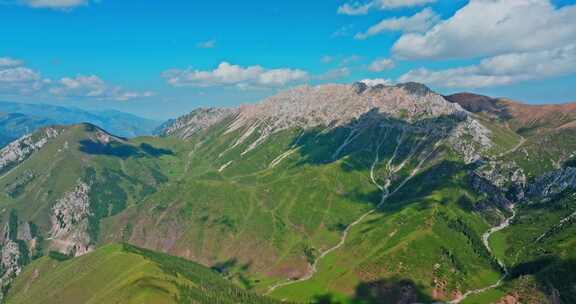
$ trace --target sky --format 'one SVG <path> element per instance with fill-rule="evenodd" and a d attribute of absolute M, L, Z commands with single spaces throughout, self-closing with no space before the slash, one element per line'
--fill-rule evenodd
<path fill-rule="evenodd" d="M 115 109 L 159 120 L 176 117 L 198 107 L 231 106 L 254 102 L 292 86 L 308 84 L 367 82 L 377 83 L 422 82 L 442 94 L 466 91 L 513 99 L 529 103 L 552 103 L 576 101 L 576 0 L 353 0 L 227 1 L 165 0 L 161 1 L 111 0 L 0 0 L 0 100 L 33 103 L 44 103 L 88 109 Z"/>

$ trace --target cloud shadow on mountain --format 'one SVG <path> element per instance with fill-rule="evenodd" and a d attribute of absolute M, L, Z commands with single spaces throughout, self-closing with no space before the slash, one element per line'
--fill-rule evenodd
<path fill-rule="evenodd" d="M 398 304 L 421 303 L 430 303 L 434 300 L 425 292 L 423 287 L 408 279 L 394 277 L 389 279 L 382 279 L 370 282 L 363 282 L 356 286 L 355 293 L 351 298 L 347 300 L 347 303 L 378 304 Z M 315 297 L 312 303 L 321 304 L 336 304 L 341 302 L 337 300 L 335 296 L 331 294 L 326 294 Z"/>
<path fill-rule="evenodd" d="M 118 157 L 124 159 L 135 157 L 137 158 L 144 157 L 151 157 L 158 158 L 167 155 L 175 155 L 172 151 L 168 149 L 157 148 L 149 144 L 144 143 L 136 146 L 114 141 L 107 143 L 101 143 L 88 139 L 79 141 L 80 146 L 79 149 L 80 151 L 90 155 L 101 155 Z"/>

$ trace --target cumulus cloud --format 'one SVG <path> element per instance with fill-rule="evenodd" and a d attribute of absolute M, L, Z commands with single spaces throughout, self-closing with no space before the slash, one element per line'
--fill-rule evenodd
<path fill-rule="evenodd" d="M 165 71 L 162 75 L 170 85 L 177 86 L 193 86 L 200 87 L 223 86 L 254 87 L 273 87 L 284 86 L 289 83 L 303 81 L 307 80 L 309 76 L 307 72 L 302 70 L 285 68 L 277 69 L 266 69 L 259 65 L 244 67 L 226 62 L 221 62 L 216 69 L 208 71 L 187 69 L 186 70 L 176 69 Z"/>
<path fill-rule="evenodd" d="M 7 94 L 30 94 L 41 89 L 41 88 L 47 81 L 43 80 L 40 73 L 26 67 L 23 67 L 23 61 L 7 57 L 0 57 L 0 93 Z"/>
<path fill-rule="evenodd" d="M 104 100 L 110 100 L 123 101 L 152 96 L 152 92 L 138 92 L 125 90 L 121 87 L 108 84 L 98 77 L 93 75 L 87 76 L 65 77 L 56 81 L 43 77 L 41 73 L 27 67 L 23 66 L 23 61 L 6 57 L 0 57 L 0 94 L 9 95 L 21 95 L 51 97 Z"/>
<path fill-rule="evenodd" d="M 384 85 L 391 85 L 393 82 L 389 79 L 376 78 L 374 79 L 364 79 L 359 82 L 361 82 L 369 86 Z"/>
<path fill-rule="evenodd" d="M 548 0 L 471 0 L 468 4 L 456 12 L 454 16 L 439 23 L 424 33 L 406 33 L 397 40 L 393 47 L 393 51 L 396 56 L 407 59 L 478 58 L 516 52 L 528 52 L 561 47 L 572 41 L 576 41 L 576 5 L 570 5 L 557 8 Z"/>
<path fill-rule="evenodd" d="M 387 10 L 408 7 L 423 5 L 435 2 L 437 0 L 373 0 L 366 2 L 354 1 L 346 3 L 340 6 L 337 11 L 339 14 L 350 15 L 363 15 L 367 14 L 370 10 L 374 9 L 381 10 Z"/>
<path fill-rule="evenodd" d="M 398 31 L 416 33 L 421 32 L 425 32 L 431 28 L 441 20 L 440 16 L 431 9 L 430 8 L 426 8 L 412 16 L 408 17 L 387 18 L 369 28 L 366 32 L 356 34 L 354 39 L 364 39 L 381 33 L 387 31 Z"/>
<path fill-rule="evenodd" d="M 86 5 L 91 1 L 87 0 L 23 0 L 22 2 L 29 7 L 38 8 L 64 9 L 69 9 L 74 8 L 80 6 Z"/>
<path fill-rule="evenodd" d="M 442 87 L 457 88 L 477 88 L 506 85 L 529 80 L 534 80 L 576 73 L 576 44 L 572 43 L 566 46 L 554 49 L 532 52 L 509 53 L 492 57 L 482 60 L 479 64 L 456 68 L 434 71 L 423 68 L 410 71 L 399 78 L 400 82 L 414 81 Z"/>
<path fill-rule="evenodd" d="M 8 57 L 0 57 L 0 68 L 11 67 L 19 66 L 23 64 L 23 61 L 15 59 Z"/>
<path fill-rule="evenodd" d="M 393 60 L 386 58 L 381 58 L 383 59 L 378 59 L 374 61 L 368 66 L 368 70 L 372 71 L 373 72 L 380 72 L 394 68 L 395 64 Z"/>
<path fill-rule="evenodd" d="M 152 92 L 147 91 L 145 92 L 127 91 L 120 87 L 108 84 L 96 75 L 79 75 L 75 77 L 65 77 L 54 83 L 49 90 L 52 95 L 60 97 L 83 98 L 87 98 L 101 100 L 106 100 L 125 101 L 133 99 L 149 97 L 152 96 Z"/>

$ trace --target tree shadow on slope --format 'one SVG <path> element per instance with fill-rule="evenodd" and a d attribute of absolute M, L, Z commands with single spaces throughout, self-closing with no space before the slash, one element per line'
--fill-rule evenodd
<path fill-rule="evenodd" d="M 400 304 L 423 303 L 430 303 L 434 300 L 423 291 L 423 287 L 408 279 L 395 278 L 383 279 L 371 282 L 365 282 L 358 285 L 355 290 L 355 295 L 346 301 L 346 303 L 363 304 Z M 317 296 L 312 303 L 323 304 L 336 304 L 341 302 L 337 300 L 330 294 Z"/>
<path fill-rule="evenodd" d="M 571 258 L 567 259 L 562 259 L 553 255 L 546 255 L 536 258 L 530 261 L 519 264 L 510 269 L 510 273 L 506 280 L 509 282 L 524 276 L 533 276 L 536 281 L 539 290 L 551 298 L 556 298 L 558 303 L 576 303 L 576 259 Z"/>
<path fill-rule="evenodd" d="M 298 148 L 302 159 L 294 166 L 311 165 L 324 165 L 333 163 L 339 160 L 346 159 L 342 164 L 343 169 L 349 171 L 369 170 L 375 158 L 376 147 L 381 144 L 381 151 L 380 159 L 384 160 L 386 156 L 390 157 L 393 151 L 402 130 L 406 130 L 405 142 L 398 150 L 398 156 L 405 157 L 421 140 L 425 140 L 427 144 L 435 144 L 438 140 L 446 139 L 454 128 L 466 118 L 460 115 L 447 115 L 434 118 L 426 118 L 410 122 L 393 117 L 386 113 L 382 113 L 377 109 L 373 109 L 354 120 L 344 125 L 332 128 L 331 126 L 325 129 L 316 128 L 305 132 L 293 141 L 292 146 Z M 427 145 L 419 145 L 423 148 Z M 349 143 L 345 144 L 348 139 Z"/>
<path fill-rule="evenodd" d="M 79 149 L 80 151 L 90 155 L 101 155 L 118 157 L 124 159 L 135 157 L 137 158 L 146 157 L 151 157 L 158 158 L 167 155 L 174 155 L 173 151 L 168 149 L 157 148 L 147 143 L 143 143 L 138 146 L 129 145 L 121 142 L 113 141 L 106 143 L 97 142 L 89 139 L 79 141 L 80 146 Z"/>

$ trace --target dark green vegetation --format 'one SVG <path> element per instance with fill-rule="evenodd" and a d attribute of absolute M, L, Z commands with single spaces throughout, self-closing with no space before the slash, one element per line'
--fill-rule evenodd
<path fill-rule="evenodd" d="M 210 269 L 184 259 L 142 249 L 127 244 L 119 245 L 114 244 L 104 246 L 93 252 L 75 259 L 64 259 L 53 254 L 39 259 L 30 264 L 14 283 L 10 293 L 7 298 L 7 303 L 52 303 L 56 304 L 75 303 L 187 303 L 210 304 L 216 303 L 227 304 L 245 303 L 262 304 L 271 304 L 279 302 L 253 294 L 235 286 Z"/>
<path fill-rule="evenodd" d="M 520 120 L 520 110 L 491 103 L 476 110 L 468 99 L 457 101 L 477 114 L 473 117 L 490 130 L 491 147 L 484 151 L 471 132 L 457 138 L 463 146 L 472 147 L 481 160 L 467 163 L 454 146 L 452 132 L 467 120 L 461 116 L 409 117 L 407 109 L 394 116 L 374 110 L 342 125 L 285 128 L 269 135 L 266 122 L 239 124 L 238 113 L 231 112 L 221 119 L 198 128 L 186 136 L 141 137 L 129 140 L 112 136 L 89 124 L 63 127 L 58 136 L 0 177 L 0 217 L 11 226 L 8 239 L 22 244 L 24 271 L 11 285 L 8 303 L 37 303 L 45 290 L 53 291 L 55 303 L 126 303 L 187 303 L 194 299 L 200 303 L 267 303 L 271 301 L 254 295 L 268 293 L 271 298 L 323 303 L 401 303 L 449 301 L 470 290 L 480 289 L 496 283 L 508 269 L 510 273 L 500 286 L 466 299 L 464 303 L 493 303 L 508 295 L 527 303 L 545 303 L 555 296 L 567 304 L 575 301 L 575 218 L 576 205 L 572 185 L 557 193 L 529 190 L 543 172 L 573 166 L 572 144 L 575 129 L 545 123 L 549 117 Z M 511 215 L 510 203 L 516 203 L 517 214 L 510 226 L 490 237 L 490 250 L 484 246 L 482 235 Z M 556 188 L 553 177 L 539 182 Z M 30 235 L 13 231 L 23 231 L 27 222 L 32 227 Z M 148 250 L 126 245 L 106 245 L 126 242 Z M 516 177 L 525 171 L 527 179 Z M 212 272 L 190 260 L 217 271 Z M 159 251 L 183 258 L 168 257 Z"/>

